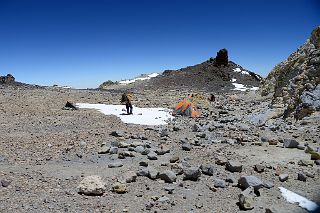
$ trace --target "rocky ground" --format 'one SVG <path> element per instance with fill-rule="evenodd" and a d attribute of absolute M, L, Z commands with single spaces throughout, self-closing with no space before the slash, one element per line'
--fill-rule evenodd
<path fill-rule="evenodd" d="M 255 92 L 219 95 L 215 102 L 201 108 L 202 116 L 194 119 L 180 116 L 165 126 L 145 126 L 123 123 L 115 116 L 106 116 L 94 110 L 62 110 L 66 102 L 118 104 L 122 91 L 77 90 L 47 87 L 43 88 L 15 86 L 1 86 L 0 96 L 0 212 L 238 212 L 242 212 L 246 208 L 250 212 L 308 212 L 295 204 L 290 204 L 282 197 L 278 187 L 283 187 L 319 203 L 320 179 L 319 161 L 311 160 L 311 155 L 304 150 L 314 149 L 313 157 L 317 157 L 316 149 L 320 146 L 320 116 L 318 112 L 299 121 L 289 120 L 285 122 L 278 116 L 276 108 L 269 109 L 270 97 L 261 97 Z M 142 91 L 135 91 L 134 105 L 141 107 L 163 107 L 172 108 L 188 91 L 171 90 L 161 91 Z"/>

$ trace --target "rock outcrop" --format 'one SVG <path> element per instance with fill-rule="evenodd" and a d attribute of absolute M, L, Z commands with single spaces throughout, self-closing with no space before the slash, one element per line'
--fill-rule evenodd
<path fill-rule="evenodd" d="M 261 85 L 261 94 L 265 96 L 273 93 L 273 98 L 272 105 L 282 105 L 284 112 L 284 117 L 293 116 L 297 119 L 300 119 L 310 114 L 314 111 L 319 109 L 319 107 L 312 105 L 318 103 L 316 99 L 312 98 L 311 102 L 309 97 L 314 97 L 312 94 L 317 94 L 317 86 L 320 81 L 320 26 L 312 31 L 311 36 L 298 50 L 290 55 L 288 59 L 275 66 L 273 69 Z M 308 110 L 304 110 L 306 106 Z"/>
<path fill-rule="evenodd" d="M 5 75 L 7 76 L 0 76 L 0 83 L 8 83 L 15 82 L 15 78 L 10 74 Z"/>
<path fill-rule="evenodd" d="M 227 66 L 229 61 L 228 60 L 228 53 L 227 49 L 224 48 L 224 49 L 219 50 L 217 53 L 217 55 L 215 59 L 215 62 L 217 66 L 221 66 L 222 65 Z"/>

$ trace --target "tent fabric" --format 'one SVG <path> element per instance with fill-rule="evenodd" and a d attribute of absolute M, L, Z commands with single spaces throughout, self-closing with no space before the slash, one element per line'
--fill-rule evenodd
<path fill-rule="evenodd" d="M 194 104 L 191 102 L 187 100 L 182 100 L 184 101 L 180 101 L 175 108 L 175 109 L 174 113 L 176 114 L 188 116 L 192 117 L 196 117 L 200 115 L 200 114 L 197 110 Z"/>

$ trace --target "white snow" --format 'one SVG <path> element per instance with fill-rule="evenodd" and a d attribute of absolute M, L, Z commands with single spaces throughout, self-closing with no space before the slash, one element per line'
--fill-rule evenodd
<path fill-rule="evenodd" d="M 139 81 L 148 80 L 159 75 L 158 73 L 153 73 L 151 74 L 150 74 L 145 77 L 141 77 L 129 80 L 127 80 L 119 81 L 119 84 L 128 84 L 136 82 L 134 81 Z"/>
<path fill-rule="evenodd" d="M 232 78 L 231 82 L 234 82 L 238 79 L 233 78 Z"/>
<path fill-rule="evenodd" d="M 95 109 L 102 113 L 106 115 L 115 115 L 121 119 L 124 123 L 128 123 L 144 125 L 166 125 L 168 120 L 172 119 L 174 117 L 170 114 L 171 110 L 164 108 L 141 108 L 133 106 L 133 115 L 127 115 L 126 113 L 125 106 L 123 105 L 112 105 L 98 104 L 80 103 L 75 104 L 80 108 Z"/>
<path fill-rule="evenodd" d="M 53 87 L 67 89 L 71 89 L 71 87 L 70 86 L 66 86 L 54 85 Z"/>
<path fill-rule="evenodd" d="M 235 72 L 238 72 L 242 74 L 250 75 L 247 71 L 243 71 L 238 67 L 232 70 Z"/>
<path fill-rule="evenodd" d="M 249 88 L 245 86 L 242 84 L 237 83 L 233 83 L 231 84 L 235 86 L 234 90 L 233 88 L 232 90 L 246 91 L 247 90 L 255 90 L 253 91 L 260 89 L 257 87 L 253 87 Z"/>
<path fill-rule="evenodd" d="M 319 207 L 316 203 L 309 200 L 304 197 L 301 196 L 289 190 L 282 187 L 279 187 L 279 188 L 281 192 L 283 197 L 290 203 L 298 203 L 300 207 L 307 209 L 309 211 L 314 211 Z"/>

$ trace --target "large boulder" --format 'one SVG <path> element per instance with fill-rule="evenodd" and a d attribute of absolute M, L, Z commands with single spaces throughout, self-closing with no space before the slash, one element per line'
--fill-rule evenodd
<path fill-rule="evenodd" d="M 105 183 L 102 181 L 101 177 L 96 175 L 91 175 L 93 176 L 88 176 L 83 179 L 78 186 L 78 191 L 80 194 L 91 195 L 102 195 L 105 193 L 106 189 Z"/>

